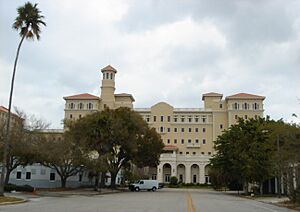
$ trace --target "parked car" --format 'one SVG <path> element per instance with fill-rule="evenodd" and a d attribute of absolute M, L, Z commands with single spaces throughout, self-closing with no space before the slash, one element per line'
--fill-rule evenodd
<path fill-rule="evenodd" d="M 157 180 L 140 180 L 135 183 L 129 185 L 129 189 L 132 191 L 138 191 L 142 190 L 155 191 L 159 188 L 159 184 Z"/>

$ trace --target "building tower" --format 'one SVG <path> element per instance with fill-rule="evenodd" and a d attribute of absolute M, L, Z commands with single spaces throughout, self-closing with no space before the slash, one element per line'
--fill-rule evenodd
<path fill-rule="evenodd" d="M 103 74 L 101 89 L 101 109 L 103 109 L 106 107 L 111 108 L 109 109 L 114 109 L 115 105 L 115 94 L 114 96 L 115 88 L 115 75 L 117 72 L 116 68 L 115 70 L 111 65 L 109 65 L 104 68 L 100 70 Z"/>

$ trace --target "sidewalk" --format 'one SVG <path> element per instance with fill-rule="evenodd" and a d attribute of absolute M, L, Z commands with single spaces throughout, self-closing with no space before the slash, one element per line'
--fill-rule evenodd
<path fill-rule="evenodd" d="M 250 197 L 253 199 L 257 201 L 263 202 L 266 203 L 271 203 L 273 204 L 285 202 L 290 200 L 289 199 L 288 197 L 280 197 L 282 198 L 274 197 Z"/>
<path fill-rule="evenodd" d="M 295 210 L 300 211 L 300 208 L 298 207 L 296 207 L 292 204 L 288 203 L 289 199 L 288 197 L 284 196 L 283 196 L 280 198 L 276 196 L 267 196 L 263 197 L 259 196 L 253 196 L 251 197 L 250 195 L 248 196 L 243 195 L 243 192 L 240 192 L 240 195 L 238 195 L 237 191 L 220 191 L 225 194 L 238 196 L 242 198 L 252 199 L 252 200 L 261 202 L 269 204 L 273 204 L 278 206 L 287 208 Z"/>
<path fill-rule="evenodd" d="M 59 197 L 63 197 L 75 195 L 84 196 L 89 196 L 100 195 L 118 193 L 123 192 L 124 190 L 123 188 L 119 189 L 115 189 L 103 188 L 101 190 L 97 191 L 95 191 L 91 188 L 85 188 L 83 189 L 79 189 L 60 191 L 42 191 L 37 190 L 35 193 L 39 196 L 44 196 Z"/>

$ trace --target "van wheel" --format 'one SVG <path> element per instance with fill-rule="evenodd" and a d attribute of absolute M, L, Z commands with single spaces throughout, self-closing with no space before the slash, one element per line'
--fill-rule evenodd
<path fill-rule="evenodd" d="M 140 188 L 139 187 L 135 187 L 135 191 L 138 191 L 136 192 L 140 191 Z"/>
<path fill-rule="evenodd" d="M 154 192 L 158 189 L 155 187 L 153 187 L 152 190 Z"/>

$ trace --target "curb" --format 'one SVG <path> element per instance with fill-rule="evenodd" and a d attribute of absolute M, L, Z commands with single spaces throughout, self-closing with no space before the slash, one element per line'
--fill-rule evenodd
<path fill-rule="evenodd" d="M 9 205 L 19 204 L 23 203 L 28 202 L 28 200 L 24 200 L 26 199 L 18 201 L 10 202 L 4 202 L 0 203 L 0 206 Z"/>
<path fill-rule="evenodd" d="M 118 193 L 122 193 L 124 191 L 115 190 L 117 191 L 109 192 L 105 192 L 101 193 L 103 192 L 93 193 L 66 193 L 60 192 L 62 193 L 56 192 L 44 192 L 46 193 L 40 192 L 42 193 L 37 192 L 36 195 L 39 196 L 48 197 L 46 196 L 55 197 L 60 197 L 77 196 L 90 196 L 105 195 Z"/>

